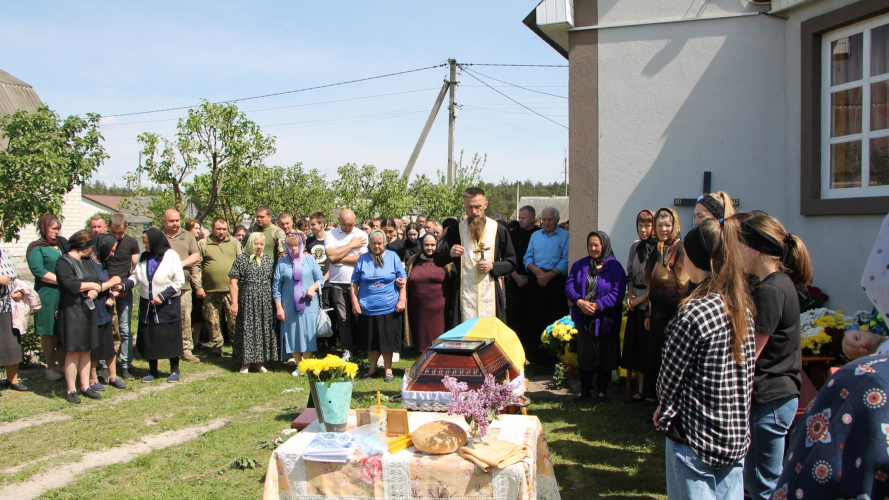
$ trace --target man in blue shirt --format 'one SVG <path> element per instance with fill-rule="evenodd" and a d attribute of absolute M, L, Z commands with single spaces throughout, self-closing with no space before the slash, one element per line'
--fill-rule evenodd
<path fill-rule="evenodd" d="M 544 362 L 548 359 L 546 353 L 540 349 L 540 335 L 546 327 L 567 314 L 568 308 L 564 290 L 568 271 L 568 231 L 558 227 L 560 215 L 558 209 L 546 206 L 541 213 L 542 230 L 532 233 L 524 259 L 524 263 L 529 275 L 529 297 L 534 311 L 530 316 L 531 326 L 537 335 L 531 336 L 524 347 L 527 359 L 538 362 Z"/>

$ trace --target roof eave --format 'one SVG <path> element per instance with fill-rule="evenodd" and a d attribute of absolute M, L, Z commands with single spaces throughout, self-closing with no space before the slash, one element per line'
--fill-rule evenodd
<path fill-rule="evenodd" d="M 570 58 L 569 57 L 568 47 L 563 47 L 543 31 L 537 24 L 536 6 L 523 21 L 524 24 L 566 59 Z"/>

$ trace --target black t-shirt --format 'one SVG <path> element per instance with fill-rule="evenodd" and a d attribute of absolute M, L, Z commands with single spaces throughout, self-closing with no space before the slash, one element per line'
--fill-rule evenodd
<path fill-rule="evenodd" d="M 329 267 L 329 262 L 327 258 L 323 239 L 319 239 L 313 236 L 307 240 L 306 247 L 306 251 L 312 255 L 315 259 L 320 268 L 323 275 L 327 274 Z"/>
<path fill-rule="evenodd" d="M 404 240 L 400 239 L 396 239 L 396 240 L 386 245 L 386 249 L 394 252 L 398 255 L 399 261 L 400 259 L 403 263 L 405 259 L 406 245 Z"/>
<path fill-rule="evenodd" d="M 800 342 L 800 309 L 796 289 L 788 276 L 780 271 L 768 276 L 755 286 L 753 296 L 756 309 L 755 331 L 771 335 L 755 365 L 753 400 L 757 405 L 783 398 L 798 396 L 801 385 L 802 356 Z"/>
<path fill-rule="evenodd" d="M 517 266 L 516 272 L 520 275 L 527 276 L 528 274 L 523 261 L 529 245 L 530 239 L 532 234 L 541 228 L 536 227 L 531 230 L 525 230 L 520 227 L 510 232 L 510 237 L 512 241 L 516 256 Z"/>
<path fill-rule="evenodd" d="M 122 279 L 128 278 L 132 270 L 132 255 L 138 255 L 140 250 L 138 241 L 132 236 L 125 234 L 119 241 L 113 255 L 107 260 L 107 268 L 109 277 L 118 276 Z"/>

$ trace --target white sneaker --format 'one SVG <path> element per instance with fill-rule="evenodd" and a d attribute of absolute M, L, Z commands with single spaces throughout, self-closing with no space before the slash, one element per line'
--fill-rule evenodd
<path fill-rule="evenodd" d="M 299 369 L 297 369 L 292 372 L 292 376 L 297 377 L 303 376 Z"/>
<path fill-rule="evenodd" d="M 384 362 L 381 355 L 381 357 L 378 360 L 377 365 L 378 369 L 380 367 L 384 367 Z"/>
<path fill-rule="evenodd" d="M 396 352 L 394 353 L 393 354 L 392 361 L 393 363 L 401 361 L 400 360 L 400 353 Z"/>
<path fill-rule="evenodd" d="M 248 374 L 249 372 L 249 368 L 247 369 L 239 370 L 239 373 L 242 374 Z"/>
<path fill-rule="evenodd" d="M 286 361 L 287 365 L 291 366 L 295 366 L 297 365 L 296 361 L 292 358 L 291 358 Z"/>
<path fill-rule="evenodd" d="M 259 373 L 266 373 L 268 370 L 263 366 L 262 366 L 258 368 Z"/>
<path fill-rule="evenodd" d="M 351 359 L 351 355 L 349 350 L 345 350 L 344 349 L 343 354 L 341 359 L 346 362 L 347 362 Z"/>

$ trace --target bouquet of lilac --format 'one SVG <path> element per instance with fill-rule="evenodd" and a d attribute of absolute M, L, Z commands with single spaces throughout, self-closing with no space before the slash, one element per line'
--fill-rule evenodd
<path fill-rule="evenodd" d="M 489 423 L 493 421 L 494 415 L 508 406 L 520 404 L 522 399 L 514 394 L 513 390 L 507 383 L 497 384 L 493 376 L 489 374 L 485 379 L 483 386 L 476 390 L 469 390 L 466 382 L 459 382 L 454 377 L 445 376 L 441 382 L 450 393 L 452 400 L 448 405 L 448 415 L 459 414 L 469 419 L 470 427 L 477 426 L 480 436 L 486 436 Z"/>

